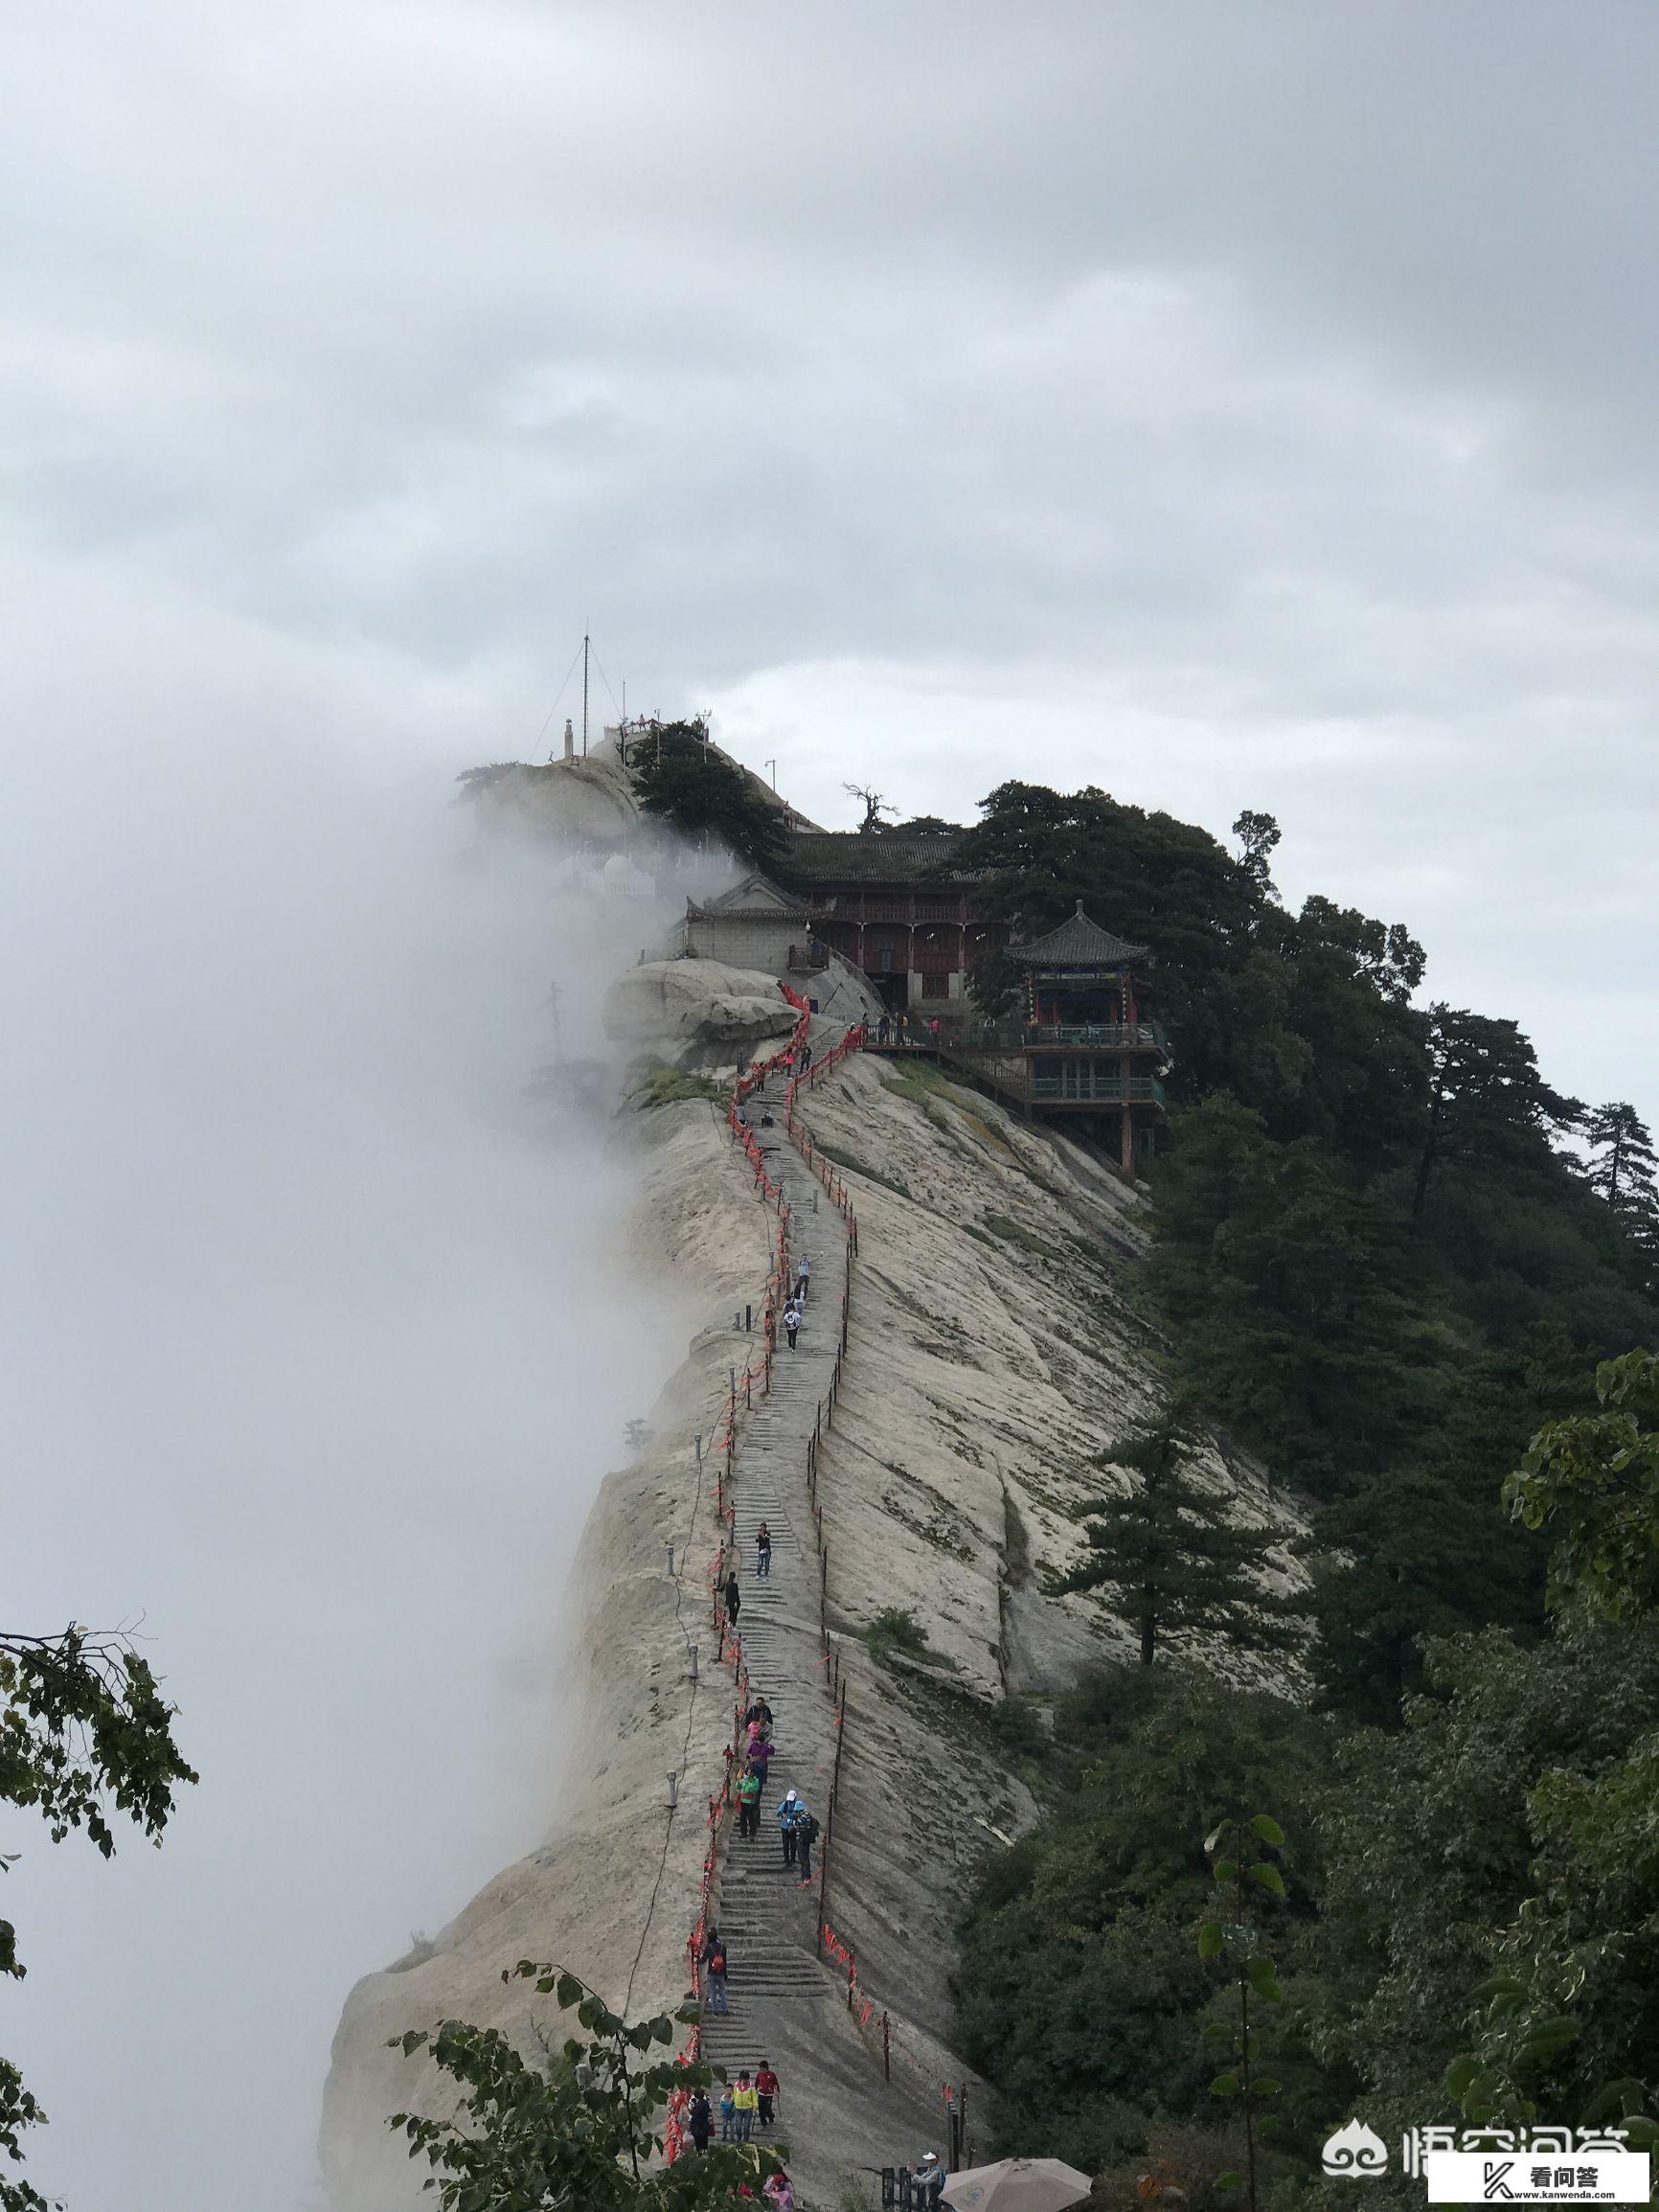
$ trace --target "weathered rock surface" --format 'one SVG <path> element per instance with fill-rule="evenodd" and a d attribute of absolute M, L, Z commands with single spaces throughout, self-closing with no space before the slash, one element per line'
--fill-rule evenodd
<path fill-rule="evenodd" d="M 985 1854 L 1031 1820 L 1034 1806 L 988 1723 L 1007 1696 L 1041 1702 L 1085 1666 L 1129 1659 L 1129 1631 L 1098 1598 L 1049 1598 L 1042 1578 L 1078 1556 L 1077 1504 L 1113 1478 L 1090 1463 L 1152 1409 L 1158 1393 L 1157 1342 L 1125 1295 L 1122 1262 L 1142 1239 L 1137 1199 L 1094 1157 L 916 1061 L 900 1065 L 857 1056 L 804 1102 L 807 1122 L 844 1173 L 861 1221 L 847 1369 L 819 1475 L 829 1556 L 828 1616 L 848 1688 L 839 1801 L 823 1909 L 857 1958 L 860 1986 L 892 2021 L 897 2104 L 882 2092 L 879 2043 L 857 2029 L 829 1971 L 789 2005 L 785 2130 L 800 2137 L 803 2204 L 835 2206 L 848 2174 L 943 2147 L 942 2087 L 965 2078 L 949 2048 L 955 1918 Z M 731 1718 L 729 1684 L 705 1663 L 700 1695 L 686 1680 L 685 1622 L 703 1618 L 703 1569 L 714 1544 L 711 1498 L 690 1439 L 712 1428 L 728 1364 L 746 1353 L 719 1324 L 764 1281 L 769 1219 L 712 1105 L 681 1104 L 633 1117 L 642 1166 L 641 1236 L 706 1298 L 709 1324 L 654 1412 L 651 1456 L 604 1483 L 584 1537 L 569 1687 L 582 1722 L 570 1813 L 547 1846 L 501 1876 L 423 1953 L 356 1986 L 336 2037 L 324 2132 L 325 2163 L 340 2212 L 389 2212 L 416 2201 L 409 2169 L 385 2144 L 380 2115 L 434 2094 L 429 2069 L 382 2050 L 385 2036 L 448 2013 L 499 2023 L 525 2041 L 561 2033 L 551 2001 L 502 1989 L 499 1969 L 523 1954 L 561 1959 L 638 2015 L 681 2000 L 705 1837 L 698 1808 L 718 1784 Z M 1299 1517 L 1254 1469 L 1209 1454 L 1206 1472 L 1244 1518 L 1295 1534 Z M 871 1661 L 861 1632 L 885 1607 L 913 1611 L 936 1663 L 881 1669 Z M 693 1545 L 682 1587 L 663 1573 L 669 1537 Z M 663 1775 L 680 1770 L 690 1816 L 667 1819 Z M 969 2133 L 984 2155 L 983 2104 L 969 2080 Z M 632 1004 L 657 1020 L 666 1002 L 648 984 Z M 813 1327 L 830 1325 L 819 1286 Z"/>
<path fill-rule="evenodd" d="M 607 992 L 603 1016 L 606 1035 L 617 1041 L 668 1048 L 689 1044 L 734 1044 L 760 1050 L 786 1038 L 796 1017 L 772 977 L 708 960 L 675 959 L 648 962 L 625 972 Z"/>
<path fill-rule="evenodd" d="M 545 1845 L 501 1874 L 427 1946 L 352 1990 L 334 2042 L 319 2146 L 332 2201 L 343 2212 L 404 2212 L 421 2202 L 419 2176 L 383 2126 L 391 2110 L 445 2109 L 432 2067 L 384 2049 L 387 2037 L 452 2016 L 504 2028 L 534 2051 L 539 2031 L 557 2041 L 571 2030 L 551 2001 L 498 1977 L 518 1957 L 556 1958 L 637 2014 L 680 2002 L 686 1988 L 684 1946 L 696 1910 L 706 1839 L 701 1809 L 731 1730 L 729 1688 L 706 1666 L 700 1689 L 688 1681 L 688 1634 L 708 1644 L 704 1569 L 714 1550 L 713 1462 L 698 1467 L 693 1438 L 713 1432 L 730 1364 L 745 1361 L 753 1340 L 731 1331 L 733 1309 L 760 1300 L 769 1261 L 769 1219 L 716 1106 L 687 1102 L 630 1118 L 625 1138 L 639 1147 L 640 1202 L 634 1229 L 641 1256 L 658 1270 L 666 1263 L 704 1298 L 706 1324 L 648 1417 L 654 1440 L 642 1461 L 604 1478 L 563 1604 L 572 1627 L 565 1667 L 574 1731 L 564 1749 L 569 1813 Z M 683 1810 L 670 1820 L 665 1803 L 669 1768 L 687 1774 Z M 664 1570 L 669 1537 L 690 1547 L 690 1562 L 673 1582 Z"/>
<path fill-rule="evenodd" d="M 1124 1296 L 1123 1257 L 1143 1239 L 1136 1197 L 1087 1151 L 1043 1129 L 1027 1127 L 974 1089 L 944 1081 L 928 1061 L 898 1063 L 859 1056 L 807 1101 L 806 1121 L 843 1173 L 859 1213 L 860 1247 L 844 1391 L 822 1467 L 831 1625 L 843 1634 L 850 1692 L 830 1916 L 856 1955 L 865 1991 L 893 2016 L 902 2040 L 937 2049 L 949 2043 L 955 1918 L 988 1851 L 1027 1824 L 1033 1808 L 987 1725 L 992 1705 L 1009 1695 L 1041 1702 L 1086 1668 L 1136 1661 L 1134 1636 L 1100 1596 L 1048 1597 L 1041 1585 L 1083 1550 L 1074 1510 L 1114 1480 L 1092 1461 L 1152 1411 L 1159 1394 L 1156 1337 Z M 1198 1467 L 1243 1520 L 1296 1536 L 1304 1522 L 1254 1467 L 1227 1464 L 1212 1449 Z M 890 1606 L 914 1611 L 940 1667 L 873 1667 L 859 1639 L 876 1613 Z M 1288 1585 L 1306 1577 L 1284 1550 L 1276 1559 Z"/>

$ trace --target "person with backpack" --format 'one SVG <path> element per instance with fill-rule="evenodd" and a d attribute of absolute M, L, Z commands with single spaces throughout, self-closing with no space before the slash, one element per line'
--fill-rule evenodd
<path fill-rule="evenodd" d="M 797 1832 L 795 1823 L 799 1813 L 804 1813 L 805 1809 L 795 1790 L 790 1789 L 779 1806 L 778 1817 L 782 1837 L 784 1864 L 787 1869 L 797 1864 Z"/>
<path fill-rule="evenodd" d="M 759 2101 L 758 2109 L 758 2125 L 763 2129 L 768 2129 L 772 2126 L 781 2091 L 779 2078 L 771 2067 L 769 2059 L 762 2057 L 755 2077 L 755 2086 Z"/>
<path fill-rule="evenodd" d="M 706 2013 L 725 2015 L 729 2012 L 727 1986 L 728 1960 L 723 1946 L 714 1952 L 707 1962 L 708 1995 L 705 2007 Z"/>
<path fill-rule="evenodd" d="M 804 1801 L 799 1801 L 799 1813 L 796 1824 L 796 1861 L 800 1875 L 800 1886 L 808 1886 L 812 1878 L 811 1852 L 821 1831 L 819 1821 L 807 1809 Z"/>
<path fill-rule="evenodd" d="M 737 1793 L 739 1806 L 739 1837 L 758 1837 L 760 1802 L 763 1785 L 763 1776 L 751 1762 L 738 1784 Z"/>
<path fill-rule="evenodd" d="M 784 1310 L 783 1319 L 788 1348 L 792 1351 L 797 1348 L 797 1340 L 801 1320 L 801 1314 L 797 1306 L 791 1301 Z"/>
<path fill-rule="evenodd" d="M 911 2177 L 913 2202 L 926 2212 L 938 2212 L 943 2202 L 943 2191 L 949 2177 L 935 2153 L 929 2152 L 913 2171 Z"/>
<path fill-rule="evenodd" d="M 772 1711 L 764 1698 L 757 1694 L 744 1713 L 743 1720 L 746 1727 L 753 1726 L 758 1720 L 763 1722 L 769 1730 L 774 1719 Z"/>
<path fill-rule="evenodd" d="M 693 2092 L 687 2109 L 687 2129 L 698 2153 L 706 2153 L 709 2147 L 713 2117 L 709 2101 L 705 2092 L 699 2088 Z"/>
<path fill-rule="evenodd" d="M 762 1518 L 756 1533 L 757 1579 L 769 1579 L 772 1550 L 772 1538 L 766 1521 Z"/>

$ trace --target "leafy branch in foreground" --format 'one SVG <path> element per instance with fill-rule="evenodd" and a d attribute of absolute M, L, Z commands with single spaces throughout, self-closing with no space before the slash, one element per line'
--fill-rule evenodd
<path fill-rule="evenodd" d="M 124 1630 L 95 1631 L 74 1623 L 59 1633 L 43 1637 L 0 1630 L 0 1802 L 39 1812 L 55 1843 L 81 1828 L 106 1859 L 115 1851 L 114 1816 L 125 1816 L 147 1836 L 157 1839 L 174 1809 L 174 1789 L 198 1778 L 181 1756 L 170 1730 L 175 1709 L 164 1699 L 150 1666 Z M 27 2089 L 15 2066 L 0 2058 L 0 2149 L 12 2163 L 22 2162 L 21 2132 L 46 2123 L 46 2115 Z M 47 2201 L 26 2183 L 0 2178 L 0 2212 L 42 2212 Z M 0 1918 L 0 1972 L 22 1979 L 12 1924 Z M 9 1870 L 13 1855 L 0 1855 L 0 1871 Z"/>
<path fill-rule="evenodd" d="M 589 2040 L 567 2039 L 546 2072 L 527 2062 L 502 2031 L 452 2020 L 393 2039 L 389 2046 L 411 2055 L 422 2050 L 465 2089 L 453 2119 L 434 2119 L 405 2111 L 393 2114 L 387 2125 L 408 2137 L 411 2158 L 424 2155 L 435 2171 L 424 2186 L 436 2190 L 445 2212 L 717 2212 L 754 2201 L 758 2183 L 783 2165 L 778 2152 L 756 2144 L 713 2147 L 706 2153 L 659 2166 L 667 2131 L 659 2125 L 678 2092 L 706 2088 L 716 2077 L 711 2067 L 650 2055 L 654 2046 L 671 2045 L 676 2022 L 693 2025 L 700 2016 L 691 2008 L 628 2024 L 577 1976 L 556 1966 L 522 1960 L 502 1980 L 527 1979 L 578 2018 Z"/>
<path fill-rule="evenodd" d="M 1243 2188 L 1252 2212 L 1258 2208 L 1257 2141 L 1273 2123 L 1257 2121 L 1257 2102 L 1279 2094 L 1281 2083 L 1255 2070 L 1261 2045 L 1251 2024 L 1251 1999 L 1269 2004 L 1284 2001 L 1274 1963 L 1261 1948 L 1258 1915 L 1264 1895 L 1284 1901 L 1285 1886 L 1274 1856 L 1284 1844 L 1284 1831 L 1271 1816 L 1261 1813 L 1247 1821 L 1225 1820 L 1206 1838 L 1205 1849 L 1212 1861 L 1212 1878 L 1230 1917 L 1207 1919 L 1198 1929 L 1198 1956 L 1220 1961 L 1235 1984 L 1239 2007 L 1237 2027 L 1216 2020 L 1204 2031 L 1230 2043 L 1233 2063 L 1211 2082 L 1212 2094 L 1239 2100 L 1246 2146 L 1246 2174 L 1221 2177 L 1222 2180 Z"/>
<path fill-rule="evenodd" d="M 1599 1365 L 1595 1381 L 1601 1412 L 1546 1424 L 1534 1436 L 1519 1469 L 1504 1482 L 1503 1501 L 1529 1529 L 1543 1529 L 1556 1539 L 1550 1570 L 1550 1602 L 1558 1607 L 1574 1597 L 1610 1620 L 1632 1620 L 1659 1604 L 1659 1354 L 1636 1351 Z"/>

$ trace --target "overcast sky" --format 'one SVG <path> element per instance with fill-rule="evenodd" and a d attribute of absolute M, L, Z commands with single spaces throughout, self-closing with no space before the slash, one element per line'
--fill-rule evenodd
<path fill-rule="evenodd" d="M 12 611 L 103 582 L 257 627 L 311 688 L 369 686 L 436 767 L 530 749 L 588 619 L 611 687 L 638 708 L 712 704 L 734 741 L 822 819 L 846 819 L 842 776 L 875 782 L 907 809 L 961 814 L 1009 771 L 1164 805 L 1224 831 L 1242 803 L 1282 818 L 1282 876 L 1410 922 L 1430 944 L 1432 989 L 1528 1021 L 1566 1087 L 1659 1101 L 1648 996 L 1659 609 L 1654 383 L 1659 357 L 1659 11 L 1630 4 L 1153 4 L 561 7 L 481 1 L 13 8 L 2 30 L 7 537 Z M 220 670 L 224 743 L 244 742 L 233 665 Z M 86 629 L 66 681 L 114 657 L 112 640 Z M 130 669 L 150 689 L 200 673 Z"/>
<path fill-rule="evenodd" d="M 186 883 L 219 968 L 307 913 L 365 995 L 385 976 L 398 1039 L 420 998 L 345 884 L 396 878 L 385 912 L 413 912 L 414 823 L 466 764 L 530 754 L 580 700 L 559 685 L 587 621 L 600 651 L 593 711 L 711 706 L 722 736 L 823 822 L 850 820 L 842 781 L 874 782 L 903 810 L 963 817 L 1003 777 L 1090 783 L 1225 831 L 1244 804 L 1281 818 L 1280 878 L 1409 923 L 1428 945 L 1435 993 L 1523 1020 L 1559 1086 L 1659 1111 L 1650 855 L 1658 813 L 1659 11 L 1649 3 L 1185 0 L 701 5 L 20 0 L 0 20 L 0 711 L 24 925 L 76 955 L 38 975 L 97 978 L 101 943 L 186 945 L 166 886 Z M 502 1280 L 522 1288 L 525 1252 L 503 1224 Z M 484 1851 L 479 1830 L 442 1839 L 445 1866 Z M 322 861 L 308 856 L 309 821 L 344 825 Z M 118 1091 L 113 1029 L 87 1060 Z M 534 1396 L 510 1408 L 519 1439 L 541 1418 Z M 395 1180 L 364 1220 L 398 1220 Z"/>

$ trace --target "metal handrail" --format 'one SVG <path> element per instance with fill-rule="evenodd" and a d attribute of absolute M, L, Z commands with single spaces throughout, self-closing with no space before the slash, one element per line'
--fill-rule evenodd
<path fill-rule="evenodd" d="M 1104 1050 L 1155 1050 L 1168 1057 L 1168 1038 L 1160 1024 L 1154 1022 L 1065 1024 L 986 1024 L 967 1027 L 944 1040 L 961 1050 L 1029 1050 L 1049 1047 L 1091 1048 Z"/>

